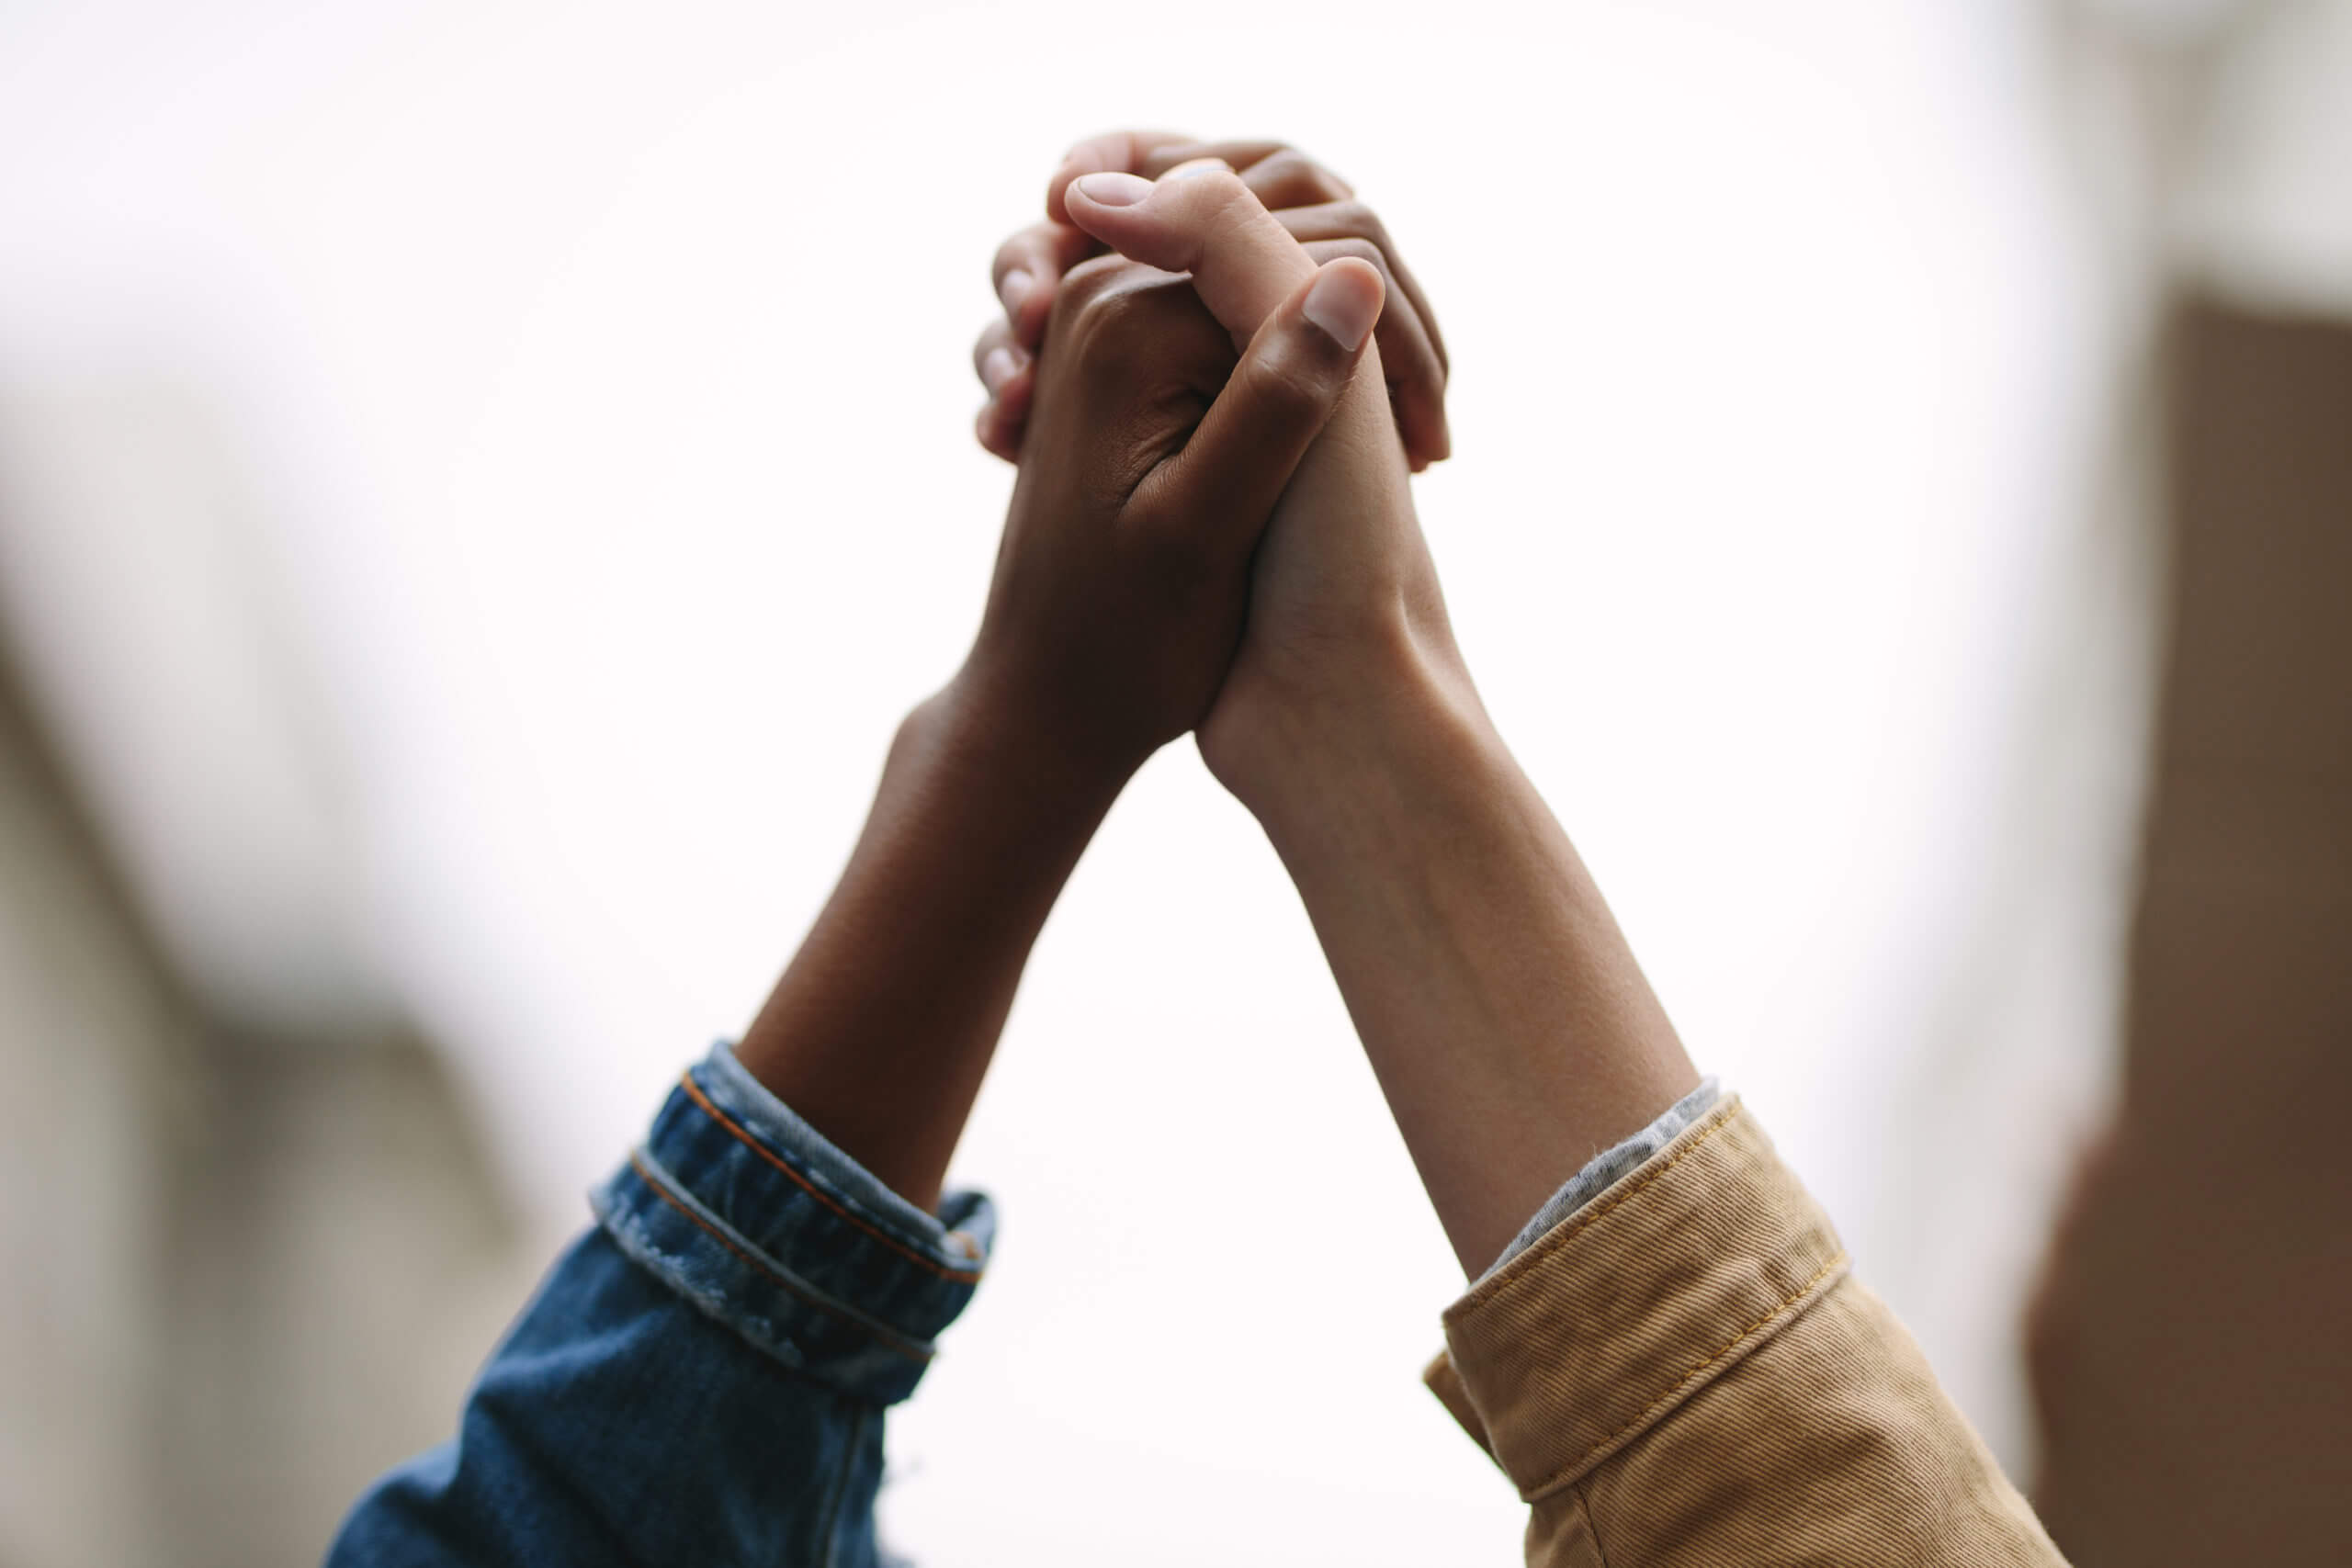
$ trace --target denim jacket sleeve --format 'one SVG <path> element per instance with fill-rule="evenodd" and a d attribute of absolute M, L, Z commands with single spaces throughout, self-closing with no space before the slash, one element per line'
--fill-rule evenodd
<path fill-rule="evenodd" d="M 985 1196 L 955 1191 L 928 1215 L 890 1192 L 752 1079 L 723 1043 L 681 1080 L 641 1145 L 592 1199 L 598 1224 L 565 1252 L 483 1370 L 465 1405 L 458 1437 L 384 1476 L 354 1507 L 329 1554 L 331 1565 L 465 1563 L 868 1565 L 878 1562 L 872 1511 L 881 1475 L 883 1412 L 912 1393 L 934 1351 L 934 1338 L 967 1305 L 987 1259 L 995 1218 Z"/>

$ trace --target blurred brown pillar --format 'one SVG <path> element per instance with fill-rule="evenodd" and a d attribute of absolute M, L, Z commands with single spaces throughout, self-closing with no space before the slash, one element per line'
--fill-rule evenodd
<path fill-rule="evenodd" d="M 2165 371 L 2171 626 L 2131 968 L 2122 1110 L 2057 1239 L 2030 1337 L 2045 1453 L 2038 1499 L 2053 1537 L 2081 1568 L 2256 1562 L 2268 1568 L 2352 1563 L 2352 325 L 2264 318 L 2204 302 L 2185 307 L 2171 327 Z"/>

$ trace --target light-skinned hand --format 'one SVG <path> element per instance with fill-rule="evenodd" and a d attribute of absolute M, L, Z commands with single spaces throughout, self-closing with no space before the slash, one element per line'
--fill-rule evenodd
<path fill-rule="evenodd" d="M 1240 639 L 1253 557 L 1269 515 L 1353 378 L 1385 300 L 1381 274 L 1361 259 L 1341 258 L 1318 268 L 1283 235 L 1300 265 L 1261 305 L 1251 331 L 1235 335 L 1182 276 L 1108 254 L 1076 265 L 1061 278 L 1027 411 L 1024 449 L 980 630 L 957 687 L 1087 768 L 1130 771 L 1159 745 L 1195 728 L 1206 715 Z M 1222 252 L 1249 236 L 1220 231 L 1193 237 L 1209 276 L 1223 276 Z"/>
<path fill-rule="evenodd" d="M 1008 238 L 993 259 L 992 280 L 1005 314 L 980 335 L 973 359 L 990 397 L 976 425 L 983 447 L 1009 460 L 1017 460 L 1036 360 L 1063 276 L 1080 261 L 1102 253 L 1101 243 L 1069 222 L 1064 194 L 1072 180 L 1091 172 L 1125 172 L 1154 179 L 1181 165 L 1214 159 L 1232 168 L 1317 263 L 1346 257 L 1363 260 L 1381 271 L 1388 301 L 1375 333 L 1395 415 L 1415 472 L 1451 453 L 1443 399 L 1449 372 L 1445 345 L 1427 298 L 1401 258 L 1380 217 L 1340 178 L 1295 148 L 1265 139 L 1207 142 L 1173 132 L 1122 130 L 1088 138 L 1072 148 L 1048 184 L 1046 220 Z"/>
<path fill-rule="evenodd" d="M 1443 687 L 1471 713 L 1477 704 L 1446 619 L 1440 586 L 1412 503 L 1407 458 L 1374 367 L 1375 344 L 1289 482 L 1257 548 L 1241 646 L 1197 739 L 1212 772 L 1253 809 L 1280 784 L 1301 750 L 1344 725 L 1379 724 L 1382 706 L 1401 693 Z M 1131 260 L 1191 276 L 1193 291 L 1236 342 L 1247 341 L 1277 315 L 1317 266 L 1306 249 L 1238 174 L 1212 164 L 1155 181 L 1115 170 L 1079 175 L 1058 192 L 1073 226 Z M 1050 333 L 1041 366 L 1050 378 L 1056 344 Z M 1022 461 L 1024 477 L 1042 457 L 1033 444 Z"/>

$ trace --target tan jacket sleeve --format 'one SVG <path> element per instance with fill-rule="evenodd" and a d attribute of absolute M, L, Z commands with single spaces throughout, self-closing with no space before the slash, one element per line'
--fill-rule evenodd
<path fill-rule="evenodd" d="M 1884 1304 L 1857 1281 L 1827 1219 L 1734 1098 L 1473 1290 L 1443 1314 L 1448 1349 L 1426 1374 L 1438 1396 L 1505 1471 L 1532 1506 L 1525 1552 L 1530 1568 L 1688 1568 L 1794 1562 L 1904 1565 L 2055 1564 L 2064 1561 Z"/>

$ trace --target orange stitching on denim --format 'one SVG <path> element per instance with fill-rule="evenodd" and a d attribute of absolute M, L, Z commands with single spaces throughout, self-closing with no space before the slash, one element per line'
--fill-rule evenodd
<path fill-rule="evenodd" d="M 956 1282 L 977 1283 L 981 1277 L 978 1271 L 950 1269 L 919 1253 L 842 1207 L 712 1103 L 687 1073 L 682 1078 L 682 1087 L 694 1102 L 718 1124 L 837 1215 L 922 1268 Z"/>
<path fill-rule="evenodd" d="M 1702 1147 L 1713 1136 L 1732 1124 L 1743 1108 L 1736 1096 L 1693 1126 L 1703 1129 L 1670 1159 L 1625 1178 L 1592 1203 L 1537 1240 L 1445 1315 L 1455 1318 L 1482 1304 L 1508 1282 L 1532 1268 L 1535 1260 L 1557 1251 L 1583 1231 L 1659 1179 Z"/>
<path fill-rule="evenodd" d="M 1588 1449 L 1583 1454 L 1531 1492 L 1522 1493 L 1522 1500 L 1532 1503 L 1565 1485 L 1571 1485 L 1595 1459 L 1678 1396 L 1692 1383 L 1781 1316 L 1791 1314 L 1829 1274 L 1847 1264 L 1848 1258 L 1841 1250 L 1787 1297 L 1747 1327 L 1713 1355 L 1688 1370 L 1678 1382 L 1632 1418 Z"/>
<path fill-rule="evenodd" d="M 647 1169 L 634 1152 L 629 1157 L 629 1163 L 650 1190 L 732 1254 L 791 1294 L 809 1305 L 839 1316 L 842 1315 L 829 1304 L 804 1291 L 757 1257 L 742 1249 L 686 1206 Z M 892 1351 L 922 1364 L 930 1359 L 930 1353 L 908 1348 L 877 1335 L 877 1341 Z M 868 1325 L 857 1324 L 859 1327 L 873 1331 Z"/>

